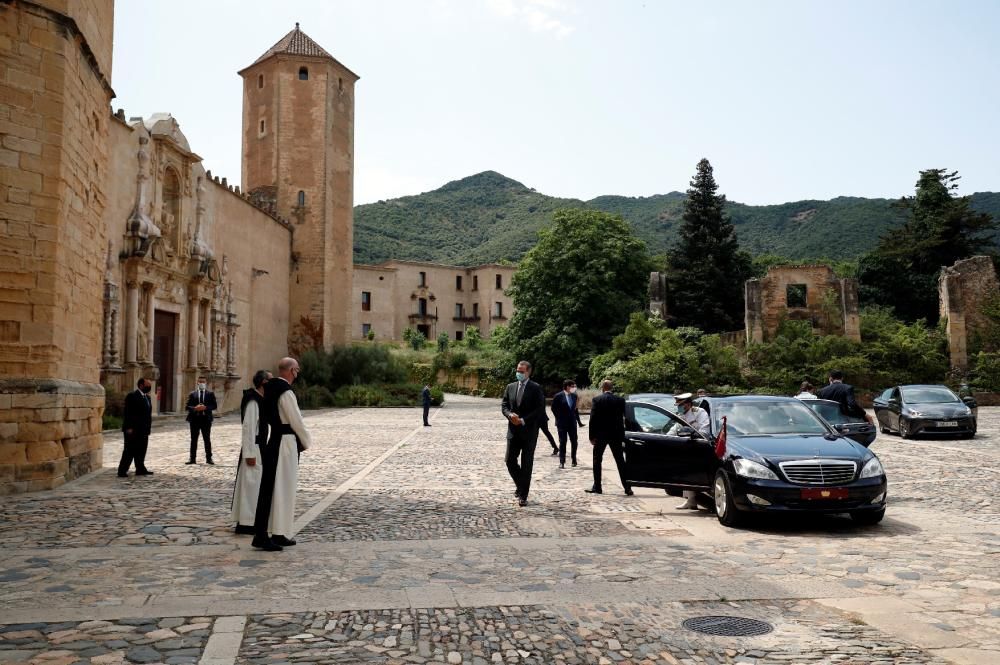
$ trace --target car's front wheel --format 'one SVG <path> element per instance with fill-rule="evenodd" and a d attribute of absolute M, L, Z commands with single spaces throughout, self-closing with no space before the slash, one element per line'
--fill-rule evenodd
<path fill-rule="evenodd" d="M 899 434 L 902 438 L 907 439 L 911 438 L 912 434 L 910 428 L 910 426 L 907 420 L 901 417 L 899 421 Z"/>
<path fill-rule="evenodd" d="M 885 514 L 885 507 L 876 511 L 859 511 L 851 512 L 850 515 L 854 522 L 861 525 L 873 525 L 881 522 Z"/>
<path fill-rule="evenodd" d="M 720 470 L 716 473 L 713 489 L 713 495 L 717 517 L 720 523 L 724 526 L 735 528 L 743 521 L 744 516 L 739 512 L 734 503 L 731 485 L 724 471 Z"/>

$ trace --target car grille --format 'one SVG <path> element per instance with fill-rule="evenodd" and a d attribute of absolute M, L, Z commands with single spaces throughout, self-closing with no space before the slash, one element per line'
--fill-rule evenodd
<path fill-rule="evenodd" d="M 850 461 L 836 460 L 805 460 L 782 462 L 778 465 L 788 480 L 793 483 L 815 485 L 838 485 L 848 483 L 854 479 L 856 471 L 856 463 Z"/>

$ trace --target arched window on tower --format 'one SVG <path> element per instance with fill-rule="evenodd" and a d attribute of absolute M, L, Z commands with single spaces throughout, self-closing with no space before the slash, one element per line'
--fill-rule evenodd
<path fill-rule="evenodd" d="M 299 68 L 299 80 L 308 80 L 309 77 L 308 68 L 304 66 Z"/>
<path fill-rule="evenodd" d="M 299 190 L 297 197 L 297 207 L 305 207 L 306 201 L 306 196 L 304 190 Z"/>
<path fill-rule="evenodd" d="M 264 77 L 261 73 L 258 77 L 258 88 L 263 88 L 264 86 Z"/>

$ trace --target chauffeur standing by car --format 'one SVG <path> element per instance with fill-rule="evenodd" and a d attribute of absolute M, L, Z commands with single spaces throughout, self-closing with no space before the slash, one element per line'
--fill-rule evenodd
<path fill-rule="evenodd" d="M 710 420 L 707 412 L 699 407 L 693 405 L 693 396 L 689 391 L 675 396 L 675 402 L 679 410 L 680 417 L 693 429 L 707 439 L 710 438 Z M 693 491 L 684 491 L 685 502 L 677 507 L 678 510 L 695 510 L 699 508 L 696 499 L 697 493 Z"/>
<path fill-rule="evenodd" d="M 857 403 L 852 385 L 843 382 L 843 373 L 838 370 L 832 370 L 829 374 L 829 384 L 816 392 L 816 398 L 839 402 L 841 411 L 845 415 L 865 418 L 870 424 L 874 424 L 870 415 Z"/>

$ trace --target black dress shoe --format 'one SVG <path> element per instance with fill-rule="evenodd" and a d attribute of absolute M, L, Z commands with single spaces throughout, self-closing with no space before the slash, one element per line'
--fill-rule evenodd
<path fill-rule="evenodd" d="M 290 547 L 296 545 L 296 541 L 294 539 L 290 539 L 282 535 L 276 535 L 271 537 L 271 541 L 276 545 L 283 547 Z"/>
<path fill-rule="evenodd" d="M 270 539 L 262 539 L 255 537 L 251 543 L 252 547 L 266 551 L 282 551 L 283 548 L 279 545 L 275 543 Z"/>
<path fill-rule="evenodd" d="M 125 473 L 119 473 L 118 472 L 117 477 L 122 478 L 127 478 L 129 474 Z"/>
<path fill-rule="evenodd" d="M 518 501 L 518 506 L 523 507 L 527 505 L 527 499 L 525 498 L 520 498 L 519 496 Z"/>
<path fill-rule="evenodd" d="M 565 465 L 564 463 L 560 463 L 559 468 L 561 469 L 565 469 Z"/>
<path fill-rule="evenodd" d="M 184 463 L 188 465 L 189 465 L 198 463 L 195 461 L 197 460 L 190 460 L 186 462 Z"/>
<path fill-rule="evenodd" d="M 154 475 L 154 472 L 147 470 L 148 469 L 144 469 L 140 471 L 137 471 L 135 475 L 138 476 Z"/>
<path fill-rule="evenodd" d="M 553 448 L 553 450 L 551 454 L 552 456 L 556 456 L 559 454 L 559 450 L 557 448 Z"/>
<path fill-rule="evenodd" d="M 628 496 L 633 496 L 634 494 L 633 490 L 630 488 L 626 488 L 625 491 L 625 495 Z"/>
<path fill-rule="evenodd" d="M 576 461 L 573 461 L 572 464 L 573 467 L 577 467 L 578 465 Z"/>
<path fill-rule="evenodd" d="M 251 535 L 255 534 L 255 528 L 251 525 L 245 525 L 237 524 L 235 528 L 235 533 L 242 535 Z"/>
<path fill-rule="evenodd" d="M 213 461 L 210 459 L 205 462 L 209 465 L 214 465 L 214 461 Z"/>
<path fill-rule="evenodd" d="M 596 488 L 592 487 L 592 488 L 585 489 L 585 492 L 595 494 L 601 494 L 603 493 L 601 488 Z"/>

